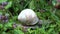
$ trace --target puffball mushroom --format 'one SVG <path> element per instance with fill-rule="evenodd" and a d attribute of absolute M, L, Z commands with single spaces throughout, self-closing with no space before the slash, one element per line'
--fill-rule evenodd
<path fill-rule="evenodd" d="M 35 12 L 31 9 L 26 9 L 22 10 L 20 14 L 18 16 L 18 20 L 22 22 L 22 24 L 29 25 L 33 25 L 37 23 L 38 22 L 38 18 Z"/>

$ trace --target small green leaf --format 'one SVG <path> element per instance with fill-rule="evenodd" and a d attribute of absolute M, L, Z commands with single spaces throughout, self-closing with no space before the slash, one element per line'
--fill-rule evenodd
<path fill-rule="evenodd" d="M 24 34 L 21 30 L 15 29 L 14 32 L 14 34 Z"/>
<path fill-rule="evenodd" d="M 0 3 L 6 2 L 8 0 L 0 0 Z"/>
<path fill-rule="evenodd" d="M 12 23 L 8 22 L 10 23 L 6 23 L 5 26 L 6 27 L 12 27 Z"/>
<path fill-rule="evenodd" d="M 6 32 L 2 32 L 2 34 L 6 34 Z"/>
<path fill-rule="evenodd" d="M 0 28 L 4 27 L 2 26 L 4 25 L 0 24 Z"/>
<path fill-rule="evenodd" d="M 35 9 L 35 5 L 34 0 L 32 0 L 29 5 L 30 10 L 31 9 Z"/>
<path fill-rule="evenodd" d="M 5 9 L 7 9 L 11 7 L 12 3 L 12 1 L 8 2 L 8 4 L 6 7 L 5 5 Z"/>

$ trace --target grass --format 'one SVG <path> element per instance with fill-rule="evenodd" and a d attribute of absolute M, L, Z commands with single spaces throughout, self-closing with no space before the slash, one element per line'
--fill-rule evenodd
<path fill-rule="evenodd" d="M 4 7 L 0 7 L 0 15 L 4 15 L 5 16 L 6 15 L 6 17 L 4 18 L 3 16 L 2 19 L 0 19 L 0 32 L 1 34 L 60 34 L 60 14 L 59 13 L 60 13 L 60 9 L 57 8 L 57 7 L 54 6 L 57 4 L 58 2 L 56 3 L 56 1 L 55 0 L 48 1 L 48 0 L 0 0 L 0 4 L 4 2 L 8 2 L 8 4 L 5 6 Z M 19 26 L 14 25 L 14 22 L 15 24 L 20 24 L 21 22 L 20 21 L 19 22 L 17 18 L 20 12 L 24 9 L 29 8 L 35 11 L 38 17 L 40 20 L 50 20 L 50 21 L 53 21 L 51 23 L 49 23 L 46 25 L 45 24 L 42 24 L 42 27 L 41 28 L 37 28 L 35 30 L 31 30 L 29 27 L 28 32 L 23 32 L 21 27 Z M 9 20 L 7 22 L 5 20 Z M 0 6 L 2 6 L 1 4 Z M 2 8 L 3 8 L 3 9 Z M 1 17 L 1 16 L 0 17 Z M 7 18 L 6 18 L 7 17 Z M 6 18 L 6 19 L 5 19 Z M 4 22 L 3 21 L 4 21 Z M 15 26 L 15 27 L 14 26 Z"/>

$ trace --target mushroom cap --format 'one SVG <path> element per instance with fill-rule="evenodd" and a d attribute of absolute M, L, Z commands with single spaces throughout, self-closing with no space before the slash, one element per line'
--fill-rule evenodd
<path fill-rule="evenodd" d="M 18 20 L 22 22 L 24 24 L 29 25 L 33 25 L 37 23 L 38 22 L 38 18 L 35 12 L 31 9 L 26 9 L 22 10 L 20 14 L 18 16 Z"/>

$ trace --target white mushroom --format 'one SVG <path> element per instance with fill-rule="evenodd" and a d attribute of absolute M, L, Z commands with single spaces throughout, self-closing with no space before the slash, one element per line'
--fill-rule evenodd
<path fill-rule="evenodd" d="M 33 25 L 37 23 L 38 22 L 38 18 L 35 12 L 31 9 L 26 9 L 22 10 L 20 14 L 18 16 L 18 20 L 22 22 L 24 24 L 29 25 Z"/>

